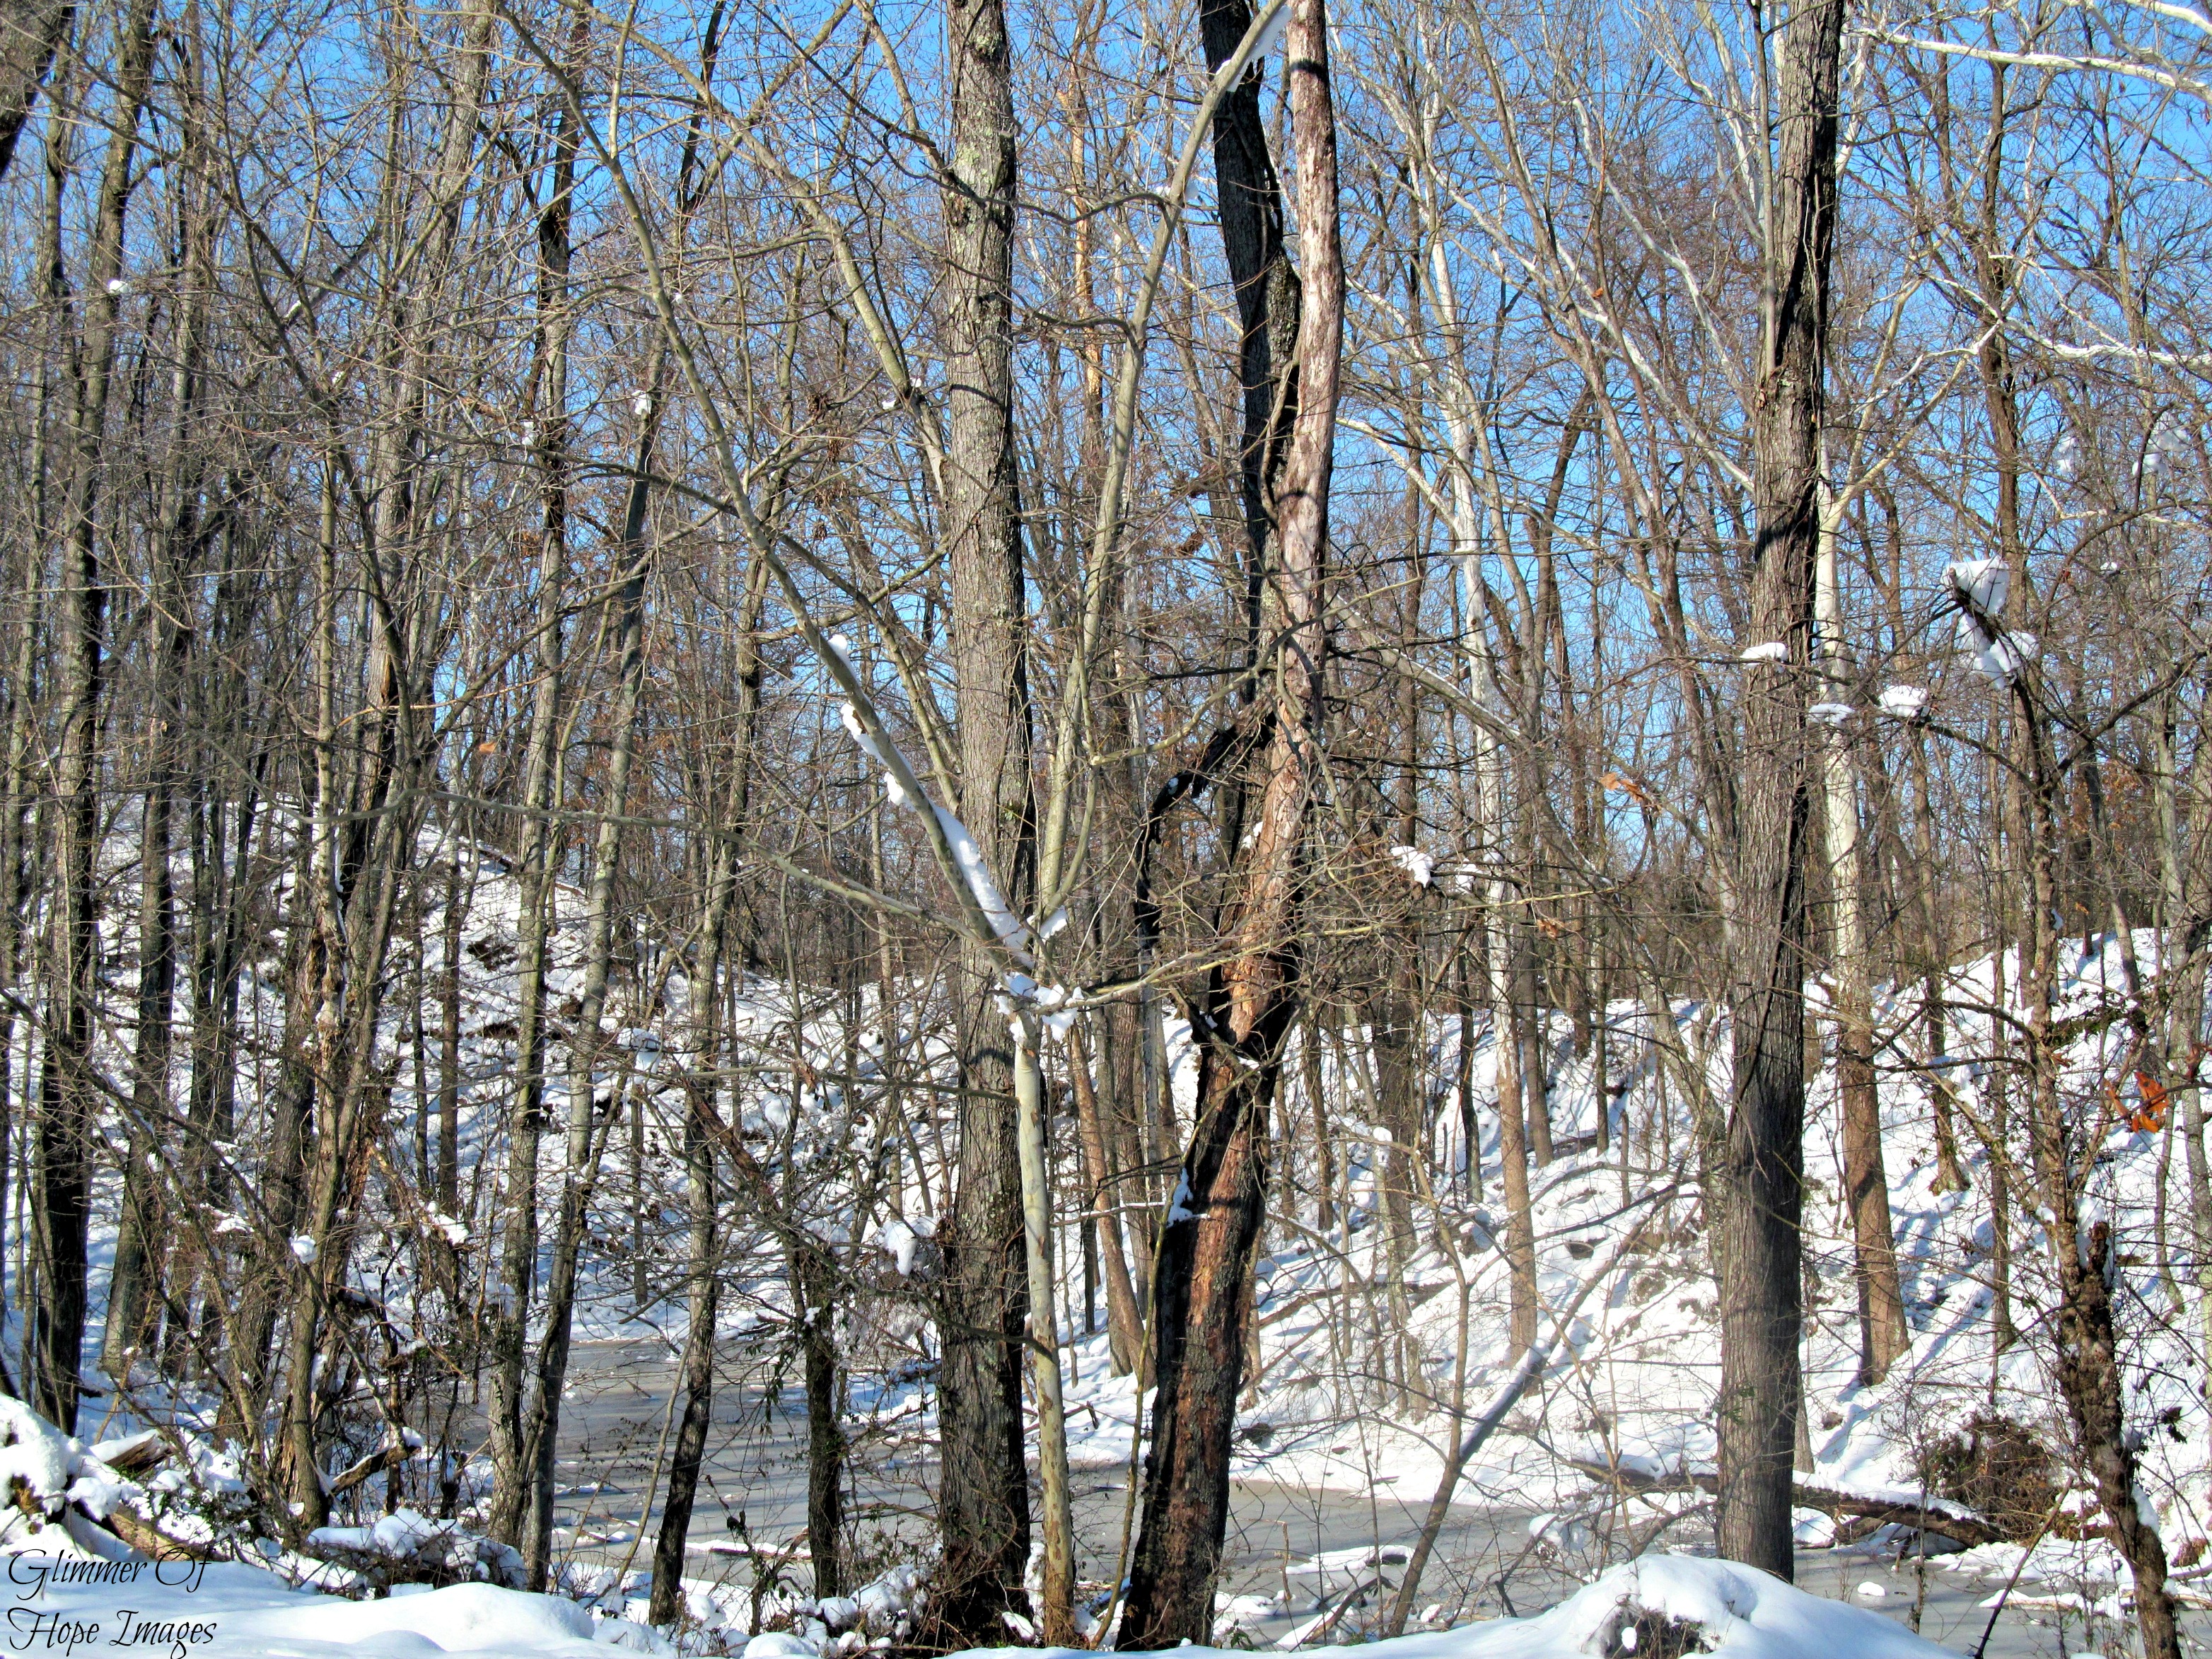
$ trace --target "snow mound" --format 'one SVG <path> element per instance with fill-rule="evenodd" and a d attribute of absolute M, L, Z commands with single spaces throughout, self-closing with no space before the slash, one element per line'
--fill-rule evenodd
<path fill-rule="evenodd" d="M 559 1598 L 473 1583 L 364 1603 L 327 1598 L 319 1604 L 262 1611 L 239 1621 L 241 1632 L 264 1644 L 285 1639 L 355 1645 L 364 1655 L 436 1651 L 524 1655 L 557 1655 L 589 1650 L 595 1646 L 594 1620 L 581 1607 Z"/>
<path fill-rule="evenodd" d="M 1488 1621 L 1449 1631 L 1358 1646 L 1312 1650 L 1314 1656 L 1358 1654 L 1363 1659 L 1674 1659 L 1701 1652 L 1736 1659 L 1955 1659 L 1955 1656 L 1875 1613 L 1810 1595 L 1761 1571 L 1736 1564 L 1685 1556 L 1652 1555 L 1616 1566 L 1558 1606 L 1533 1618 Z"/>
<path fill-rule="evenodd" d="M 411 1508 L 404 1508 L 380 1518 L 372 1525 L 362 1527 L 325 1527 L 311 1532 L 307 1541 L 310 1549 L 340 1549 L 376 1553 L 397 1559 L 414 1555 L 426 1545 L 459 1529 L 458 1522 L 430 1520 Z"/>
<path fill-rule="evenodd" d="M 82 1449 L 18 1400 L 0 1396 L 0 1490 L 20 1505 L 25 1498 L 37 1500 L 40 1507 L 52 1514 L 67 1491 Z M 22 1491 L 20 1498 L 14 1492 L 19 1482 Z"/>
<path fill-rule="evenodd" d="M 131 1552 L 106 1524 L 120 1508 L 143 1499 L 143 1489 L 18 1400 L 0 1395 L 0 1553 L 52 1551 L 104 1559 L 127 1559 Z"/>
<path fill-rule="evenodd" d="M 1946 1651 L 1876 1613 L 1808 1595 L 1760 1571 L 1736 1564 L 1685 1556 L 1649 1556 L 1615 1567 L 1557 1607 L 1531 1619 L 1493 1621 L 1401 1644 L 1442 1659 L 1617 1659 L 1619 1656 L 1712 1652 L 1743 1659 L 1932 1659 Z"/>

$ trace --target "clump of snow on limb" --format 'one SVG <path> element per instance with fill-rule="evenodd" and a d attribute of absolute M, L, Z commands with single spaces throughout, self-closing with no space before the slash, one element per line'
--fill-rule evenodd
<path fill-rule="evenodd" d="M 1435 860 L 1431 855 L 1413 846 L 1401 845 L 1389 848 L 1390 856 L 1416 885 L 1426 888 L 1431 884 L 1435 869 Z"/>
<path fill-rule="evenodd" d="M 2000 559 L 1952 562 L 1945 569 L 1945 584 L 1958 610 L 1954 635 L 1956 644 L 1978 675 L 2002 688 L 2009 688 L 2039 649 L 2036 635 L 2024 631 L 1985 628 L 1984 619 L 1993 621 L 2001 613 L 2008 595 L 2009 573 Z"/>

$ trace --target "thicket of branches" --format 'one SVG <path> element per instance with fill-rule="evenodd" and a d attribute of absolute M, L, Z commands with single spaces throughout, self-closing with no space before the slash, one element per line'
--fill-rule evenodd
<path fill-rule="evenodd" d="M 2127 944 L 2130 1096 L 2176 1113 L 2189 1200 L 2170 1262 L 2212 1293 L 2212 1195 L 2197 1087 L 2212 854 L 2204 765 L 2208 26 L 2186 8 L 2017 2 L 1982 11 L 1382 0 L 1054 6 L 331 4 L 33 0 L 1 39 L 0 1023 L 11 1388 L 71 1428 L 89 1378 L 237 1443 L 263 1531 L 295 1540 L 368 1492 L 453 1510 L 481 1406 L 490 1529 L 547 1577 L 562 1395 L 578 1299 L 609 1280 L 690 1308 L 653 1601 L 672 1619 L 733 1262 L 771 1254 L 817 1419 L 816 1577 L 839 1585 L 839 1343 L 826 1310 L 861 1298 L 933 1378 L 941 1443 L 940 1634 L 1000 1640 L 1041 1531 L 1045 1637 L 1075 1632 L 1053 1344 L 1079 1254 L 1123 1368 L 1159 1382 L 1123 1643 L 1206 1641 L 1261 1240 L 1331 1233 L 1353 1164 L 1371 1159 L 1388 1297 L 1437 1221 L 1493 1206 L 1516 1350 L 1542 1335 L 1528 1172 L 1572 1149 L 1549 1108 L 1555 1036 L 1598 1069 L 1598 1146 L 1697 1186 L 1722 1276 L 1721 1546 L 1787 1573 L 1801 1310 L 1798 1220 L 1807 1067 L 1838 1066 L 1864 1376 L 1878 1380 L 1907 1346 L 1877 1101 L 1886 1077 L 1942 1073 L 1952 963 L 2000 954 L 1993 1111 L 1930 1097 L 1946 1180 L 1978 1148 L 1992 1181 L 1998 1340 L 2051 1342 L 2079 1455 L 2133 1568 L 2148 1650 L 2176 1653 L 2159 1537 L 2140 1520 L 2106 1249 L 2079 1206 L 2112 1106 L 2058 1075 L 2060 942 L 2112 929 Z M 1657 1067 L 1697 1125 L 1693 1148 L 1608 1106 L 1636 1066 Z M 933 1271 L 899 1279 L 866 1243 L 900 1216 L 934 1218 Z M 1422 1355 L 1374 1336 L 1376 1397 L 1433 1412 Z M 1727 1010 L 1732 1065 L 1684 1045 L 1677 1009 Z M 1024 1367 L 1042 1419 L 1042 1510 L 1023 1475 Z M 1169 1088 L 1170 1022 L 1199 1051 L 1195 1104 Z M 1880 984 L 1921 988 L 1905 1022 L 1875 1023 Z M 1497 1087 L 1473 1086 L 1476 1027 L 1495 1037 Z"/>

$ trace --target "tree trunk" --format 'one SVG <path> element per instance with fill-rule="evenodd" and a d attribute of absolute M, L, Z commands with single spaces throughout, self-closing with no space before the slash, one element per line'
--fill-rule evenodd
<path fill-rule="evenodd" d="M 2062 782 L 2043 708 L 2041 678 L 2031 659 L 2013 676 L 2008 688 L 2018 713 L 2017 746 L 2025 757 L 2025 843 L 2028 870 L 2021 988 L 2027 1000 L 2027 1073 L 2035 1170 L 2047 1213 L 2046 1237 L 2060 1293 L 2056 1315 L 2056 1376 L 2073 1425 L 2080 1459 L 2092 1477 L 2117 1547 L 2130 1564 L 2144 1659 L 2180 1659 L 2179 1634 L 2164 1544 L 2154 1516 L 2143 1513 L 2139 1480 L 2143 1431 L 2127 1425 L 2127 1395 L 2112 1293 L 2120 1269 L 2110 1224 L 2098 1219 L 2082 1237 L 2081 1203 L 2094 1164 L 2095 1139 L 2069 1133 L 2053 1030 L 2060 943 L 2056 933 L 2062 829 Z M 2024 561 L 2012 571 L 2007 622 L 2029 609 L 2033 591 Z M 2004 625 L 1958 594 L 1959 604 L 1986 638 L 1997 638 Z"/>
<path fill-rule="evenodd" d="M 611 1098 L 603 1115 L 594 1090 L 605 1047 L 603 1028 L 614 937 L 615 886 L 646 676 L 644 596 L 651 558 L 647 522 L 654 443 L 660 416 L 666 356 L 664 350 L 648 384 L 616 563 L 623 580 L 614 596 L 618 685 L 611 717 L 604 812 L 599 817 L 586 902 L 583 982 L 572 1033 L 562 1187 L 547 1286 L 543 1331 L 535 1356 L 535 1387 L 521 1436 L 530 1496 L 521 1546 L 527 1589 L 542 1591 L 550 1574 L 559 1417 L 580 1278 L 580 1256 L 610 1130 L 620 1114 L 619 1097 Z"/>
<path fill-rule="evenodd" d="M 735 874 L 735 848 L 727 834 L 715 837 L 701 933 L 701 957 L 688 986 L 686 1007 L 699 1031 L 699 1054 L 687 1087 L 683 1146 L 690 1221 L 687 1329 L 679 1369 L 683 1399 L 654 1549 L 648 1621 L 658 1626 L 675 1621 L 684 1612 L 683 1574 L 686 1545 L 711 1418 L 720 1264 L 715 1146 L 724 1133 L 719 1103 L 724 1048 L 719 983 Z"/>
<path fill-rule="evenodd" d="M 1811 659 L 1830 271 L 1837 212 L 1838 105 L 1843 0 L 1804 0 L 1784 31 L 1774 137 L 1777 151 L 1762 299 L 1759 372 L 1752 416 L 1757 544 L 1750 579 L 1751 643 L 1783 642 L 1784 661 L 1747 664 L 1726 915 L 1732 974 L 1733 1103 L 1715 1167 L 1723 1197 L 1718 1245 L 1723 1379 L 1717 1419 L 1720 1478 L 1717 1522 L 1718 1553 L 1790 1579 L 1795 1571 L 1790 1496 L 1801 1384 L 1805 868 L 1809 800 L 1803 669 Z"/>
<path fill-rule="evenodd" d="M 561 842 L 550 815 L 560 769 L 570 428 L 568 403 L 568 282 L 574 160 L 580 141 L 574 113 L 560 109 L 549 191 L 538 222 L 538 307 L 532 395 L 534 459 L 539 475 L 540 517 L 531 712 L 515 872 L 519 889 L 517 1028 L 497 1287 L 489 1302 L 491 1394 L 488 1419 L 495 1475 L 487 1530 L 497 1540 L 521 1547 L 532 1473 L 525 1429 L 525 1348 L 539 1248 L 539 1151 L 547 1124 L 544 1100 L 547 1043 L 545 1006 L 552 881 Z"/>
<path fill-rule="evenodd" d="M 1143 1317 L 1123 1249 L 1119 1212 L 1121 1199 L 1099 1102 L 1093 1083 L 1090 1053 L 1082 1024 L 1071 1027 L 1067 1038 L 1070 1079 L 1075 1100 L 1092 1218 L 1105 1280 L 1109 1346 L 1114 1376 L 1126 1376 L 1136 1370 L 1141 1360 Z"/>
<path fill-rule="evenodd" d="M 188 284 L 176 318 L 170 392 L 169 459 L 161 496 L 150 599 L 151 631 L 145 746 L 148 769 L 142 815 L 140 858 L 139 970 L 130 1133 L 103 1347 L 103 1366 L 118 1382 L 127 1381 L 131 1356 L 149 1335 L 149 1310 L 158 1310 L 168 1254 L 162 1218 L 165 1183 L 172 1156 L 168 1077 L 173 1040 L 178 927 L 171 863 L 174 802 L 186 771 L 179 749 L 184 739 L 185 667 L 194 641 L 194 599 L 187 583 L 199 536 L 199 471 L 194 447 L 208 309 L 212 298 L 212 213 L 197 198 L 204 129 L 198 105 L 197 59 L 186 53 L 183 230 Z"/>
<path fill-rule="evenodd" d="M 1511 963 L 1519 956 L 1518 924 L 1506 914 L 1508 886 L 1502 879 L 1492 883 L 1489 913 L 1492 1025 L 1496 1108 L 1499 1127 L 1499 1188 L 1507 1210 L 1504 1243 L 1510 1284 L 1509 1335 L 1510 1357 L 1517 1362 L 1536 1340 L 1538 1328 L 1536 1262 L 1522 1062 L 1527 1050 L 1522 1036 L 1522 1012 L 1515 995 Z"/>
<path fill-rule="evenodd" d="M 434 1187 L 437 1208 L 449 1217 L 460 1215 L 459 1127 L 461 1085 L 461 957 L 464 923 L 473 900 L 480 853 L 472 836 L 455 839 L 441 923 L 441 970 L 436 985 L 440 1007 L 438 1111 L 439 1142 Z M 465 883 L 461 873 L 464 860 L 472 872 Z"/>
<path fill-rule="evenodd" d="M 1856 773 L 1843 730 L 1832 728 L 1823 748 L 1821 777 L 1832 925 L 1832 969 L 1835 991 L 1844 1193 L 1853 1228 L 1861 1346 L 1860 1382 L 1877 1384 L 1911 1346 L 1895 1253 L 1875 1072 L 1872 1001 L 1862 910 L 1864 871 L 1861 854 Z M 1824 502 L 1818 552 L 1816 608 L 1826 692 L 1830 701 L 1844 705 L 1850 695 L 1837 556 L 1837 513 Z"/>
<path fill-rule="evenodd" d="M 70 27 L 76 9 L 72 0 L 33 0 L 33 3 L 11 9 L 11 14 L 0 26 L 0 178 L 5 178 L 20 136 Z"/>
<path fill-rule="evenodd" d="M 1234 837 L 1222 931 L 1229 949 L 1191 1013 L 1200 1040 L 1197 1116 L 1158 1264 L 1154 1410 L 1145 1474 L 1144 1513 L 1118 1644 L 1128 1650 L 1209 1642 L 1228 1505 L 1230 1453 L 1243 1356 L 1243 1335 L 1265 1200 L 1268 1120 L 1299 998 L 1298 959 L 1308 806 L 1323 786 L 1322 740 L 1327 641 L 1322 601 L 1346 289 L 1338 219 L 1335 126 L 1323 0 L 1294 0 L 1285 43 L 1305 262 L 1297 335 L 1298 408 L 1273 502 L 1280 559 L 1269 585 L 1278 618 L 1273 707 L 1257 806 L 1249 835 Z"/>
<path fill-rule="evenodd" d="M 97 539 L 97 504 L 115 350 L 125 211 L 132 187 L 137 126 L 151 76 L 153 0 L 132 0 L 118 27 L 115 104 L 97 197 L 82 331 L 67 346 L 75 384 L 70 421 L 70 498 L 64 547 L 55 789 L 60 829 L 59 895 L 55 911 L 49 1030 L 35 1146 L 34 1247 L 41 1269 L 26 1364 L 33 1407 L 68 1434 L 76 1425 L 87 1300 L 86 1261 L 91 1197 L 91 1146 L 100 1109 L 93 1056 L 99 993 L 96 861 L 100 832 L 100 765 L 108 586 Z"/>
<path fill-rule="evenodd" d="M 836 1266 L 826 1252 L 811 1243 L 798 1247 L 793 1283 L 800 1289 L 800 1336 L 808 1423 L 807 1533 L 812 1564 L 814 1593 L 817 1599 L 842 1594 L 844 1437 L 839 1419 L 839 1364 L 832 1323 L 836 1292 Z"/>
<path fill-rule="evenodd" d="M 711 1420 L 720 1255 L 714 1147 L 726 1131 L 720 1110 L 720 1077 L 726 1062 L 726 1024 L 720 981 L 725 961 L 741 981 L 746 949 L 727 950 L 735 903 L 738 850 L 734 839 L 749 824 L 750 772 L 764 674 L 757 636 L 768 575 L 766 562 L 756 558 L 750 568 L 738 617 L 735 669 L 739 702 L 730 763 L 728 819 L 723 833 L 714 837 L 702 926 L 701 962 L 688 995 L 689 1012 L 701 1030 L 697 1073 L 688 1089 L 684 1147 L 690 1212 L 690 1279 L 686 1337 L 681 1364 L 684 1400 L 656 1545 L 650 1605 L 652 1623 L 668 1623 L 680 1613 L 685 1546 Z M 707 26 L 704 59 L 710 79 L 722 13 L 718 4 Z"/>
<path fill-rule="evenodd" d="M 951 110 L 951 173 L 944 194 L 948 262 L 944 285 L 947 435 L 944 516 L 952 597 L 951 647 L 958 702 L 959 813 L 1017 915 L 1027 912 L 1034 883 L 1030 695 L 1024 647 L 1026 614 L 1013 424 L 1012 246 L 1017 181 L 1012 49 L 1002 0 L 947 0 Z M 1021 1374 L 1027 1285 L 1013 1054 L 1006 1018 L 994 1006 L 998 970 L 991 951 L 971 939 L 960 947 L 957 975 L 959 1163 L 949 1224 L 941 1234 L 940 1559 L 933 1608 L 947 1639 L 1004 1640 L 1003 1613 L 1021 1607 L 1030 1525 L 1021 1407 Z"/>

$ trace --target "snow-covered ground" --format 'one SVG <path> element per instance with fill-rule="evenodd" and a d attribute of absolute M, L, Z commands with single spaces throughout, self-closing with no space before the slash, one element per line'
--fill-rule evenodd
<path fill-rule="evenodd" d="M 147 1566 L 119 1582 L 59 1582 L 40 1557 L 16 1557 L 11 1623 L 18 1651 L 88 1652 L 114 1644 L 145 1656 L 298 1659 L 405 1659 L 459 1651 L 489 1659 L 580 1659 L 609 1650 L 670 1651 L 668 1645 L 628 1621 L 596 1620 L 572 1602 L 477 1585 L 459 1585 L 362 1603 L 287 1589 L 267 1575 L 234 1565 L 192 1569 Z M 1658 1555 L 1618 1565 L 1547 1613 L 1359 1647 L 1374 1659 L 1608 1659 L 1633 1653 L 1716 1652 L 1740 1659 L 1933 1659 L 1945 1651 L 1868 1611 L 1806 1595 L 1753 1570 L 1697 1559 Z M 775 1635 L 754 1638 L 747 1659 L 785 1659 L 804 1650 Z M 1336 1659 L 1352 1649 L 1316 1648 L 1316 1659 Z"/>
<path fill-rule="evenodd" d="M 1563 1018 L 1548 1032 L 1553 1132 L 1568 1152 L 1534 1174 L 1544 1328 L 1595 1274 L 1548 1368 L 1463 1474 L 1460 1501 L 1528 1516 L 1533 1544 L 1568 1578 L 1595 1582 L 1633 1538 L 1665 1550 L 1694 1528 L 1695 1492 L 1626 1492 L 1709 1470 L 1719 1352 L 1689 1102 L 1654 1061 L 1638 1006 L 1611 1007 L 1610 1146 L 1595 1146 L 1601 1108 L 1590 1060 L 1571 1055 Z M 1435 1024 L 1423 1067 L 1437 1108 L 1402 1301 L 1389 1293 L 1376 1182 L 1384 1147 L 1356 1029 L 1326 1057 L 1323 1102 L 1345 1164 L 1323 1228 L 1304 1131 L 1285 1133 L 1278 1209 L 1260 1268 L 1259 1372 L 1243 1403 L 1236 1474 L 1243 1480 L 1420 1510 L 1440 1477 L 1455 1396 L 1477 1411 L 1510 1372 L 1494 1115 L 1482 1112 L 1482 1193 L 1468 1194 L 1456 1130 L 1457 1019 Z M 1946 976 L 1942 1051 L 1931 1054 L 1917 985 L 1884 997 L 1876 1009 L 1886 1156 L 1913 1346 L 1879 1387 L 1859 1385 L 1851 1246 L 1841 1197 L 1833 1068 L 1815 1079 L 1808 1126 L 1808 1483 L 1868 1498 L 1940 1503 L 1921 1478 L 1929 1452 L 1978 1414 L 2022 1424 L 2063 1461 L 2068 1431 L 2048 1368 L 2049 1267 L 2031 1206 L 2015 1191 L 2010 1220 L 2012 1316 L 2023 1337 L 2000 1354 L 1994 1339 L 1992 1169 L 1971 1125 L 1990 1121 L 2002 1083 L 1990 1014 L 1997 964 L 1985 957 Z M 946 1200 L 949 1123 L 911 1079 L 945 1060 L 908 987 L 892 1001 L 750 977 L 731 1001 L 738 1132 L 774 1174 L 794 1215 L 883 1294 L 840 1310 L 855 1416 L 905 1445 L 928 1425 L 927 1323 L 897 1293 L 930 1269 L 929 1234 Z M 2127 997 L 2117 940 L 2068 947 L 2063 1093 L 2102 1126 L 2089 1200 L 2116 1230 L 2132 1418 L 2145 1431 L 2145 1496 L 2191 1595 L 2212 1538 L 2212 1423 L 2198 1387 L 2212 1313 L 2198 1288 L 2178 1125 L 2138 1128 L 2104 1108 L 2108 1081 L 2127 1091 Z M 630 1091 L 645 1108 L 635 1149 L 617 1135 L 600 1194 L 607 1218 L 577 1316 L 579 1340 L 682 1334 L 680 1182 L 675 1131 L 693 1030 L 680 963 L 641 939 L 610 1004 L 611 1045 L 597 1085 Z M 497 857 L 463 849 L 460 1214 L 447 1215 L 400 1182 L 373 1190 L 387 1209 L 356 1251 L 355 1271 L 414 1339 L 435 1346 L 460 1314 L 416 1267 L 432 1237 L 483 1251 L 505 1154 L 500 1134 L 514 1059 L 517 884 Z M 2095 1533 L 2094 1504 L 2078 1491 L 2031 1558 L 2008 1544 L 1930 1559 L 1929 1574 L 1990 1594 L 2018 1576 L 2014 1605 L 2123 1620 L 2125 1576 Z M 209 1569 L 246 1650 L 305 1653 L 369 1613 L 303 1595 L 254 1565 Z M 1106 1337 L 1068 1333 L 1071 1460 L 1104 1478 L 1127 1467 L 1139 1404 L 1130 1379 L 1111 1376 Z M 737 1349 L 769 1349 L 790 1315 L 781 1249 L 733 1249 L 721 1334 Z M 436 1088 L 435 1029 L 420 1056 L 397 988 L 379 1060 L 392 1079 L 390 1155 L 404 1165 L 422 1081 Z M 247 975 L 242 1113 L 272 1080 L 287 991 L 273 958 Z M 548 1108 L 566 1110 L 568 1012 L 580 983 L 577 894 L 557 892 Z M 556 1609 L 512 1637 L 493 1611 L 443 1615 L 448 1635 L 391 1629 L 377 1652 L 426 1651 L 480 1625 L 491 1642 L 581 1640 L 589 1632 Z M 1672 1037 L 1724 1097 L 1728 1028 L 1708 1007 L 1677 1006 Z M 434 904 L 396 945 L 394 987 L 441 969 L 441 915 Z M 1953 1093 L 1964 1190 L 1941 1191 L 1930 1089 L 1939 1077 Z M 87 1436 L 128 1432 L 149 1406 L 192 1419 L 197 1402 L 157 1390 L 109 1404 Z M 779 1640 L 814 1653 L 841 1634 L 787 1599 L 769 1598 Z M 704 1622 L 741 1643 L 757 1613 L 702 1579 Z M 442 1591 L 380 1604 L 374 1618 L 425 1618 L 469 1599 Z M 1079 1327 L 1077 1233 L 1060 1236 L 1062 1314 Z M 1492 1097 L 1490 1034 L 1478 1020 L 1471 1068 L 1477 1102 Z M 1194 1077 L 1185 1032 L 1170 1024 L 1176 1093 L 1187 1117 Z M 109 916 L 117 996 L 129 987 L 129 915 Z M 1826 1544 L 1834 1522 L 1804 1511 L 1801 1542 Z M 558 1148 L 542 1165 L 540 1201 L 557 1201 Z M 644 1239 L 647 1297 L 640 1304 L 629 1243 Z M 1073 1123 L 1053 1130 L 1072 1190 Z M 2141 933 L 2135 952 L 2154 975 L 2160 942 Z M 601 1559 L 580 1533 L 574 1584 Z M 482 1497 L 482 1462 L 468 1466 L 463 1505 Z M 641 1206 L 650 1223 L 619 1240 L 620 1217 Z M 635 1586 L 605 1584 L 603 1601 L 628 1605 Z M 95 1239 L 97 1291 L 112 1231 Z M 487 1585 L 469 1606 L 507 1607 Z M 1468 1646 L 1470 1656 L 1553 1650 Z M 1377 1521 L 1378 1542 L 1408 1530 Z"/>

